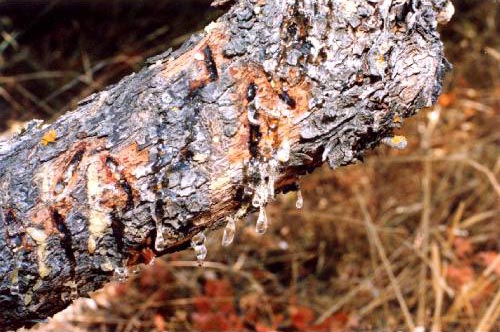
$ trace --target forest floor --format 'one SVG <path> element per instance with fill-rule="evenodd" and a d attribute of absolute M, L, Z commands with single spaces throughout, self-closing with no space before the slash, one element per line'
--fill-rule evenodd
<path fill-rule="evenodd" d="M 333 170 L 324 167 L 302 178 L 300 188 L 305 201 L 301 209 L 296 208 L 296 192 L 280 196 L 267 208 L 271 227 L 263 237 L 254 232 L 255 216 L 250 216 L 245 224 L 238 224 L 235 241 L 231 247 L 221 247 L 221 230 L 208 235 L 208 257 L 202 268 L 198 266 L 192 251 L 176 253 L 157 260 L 123 283 L 111 283 L 88 299 L 83 299 L 32 331 L 123 331 L 369 331 L 378 332 L 407 331 L 500 332 L 500 183 L 499 81 L 498 4 L 494 1 L 454 1 L 457 11 L 455 17 L 442 31 L 448 57 L 454 66 L 438 104 L 407 121 L 399 132 L 408 138 L 409 147 L 401 152 L 381 146 L 367 154 L 364 163 Z M 25 121 L 35 117 L 49 120 L 72 108 L 79 99 L 114 82 L 127 73 L 138 70 L 147 57 L 180 44 L 188 35 L 219 15 L 220 11 L 209 10 L 206 1 L 132 1 L 120 0 L 104 9 L 93 6 L 75 8 L 60 1 L 41 1 L 38 9 L 0 3 L 0 130 L 15 130 Z"/>

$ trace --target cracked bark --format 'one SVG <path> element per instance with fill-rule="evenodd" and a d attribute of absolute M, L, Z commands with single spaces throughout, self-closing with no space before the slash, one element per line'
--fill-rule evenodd
<path fill-rule="evenodd" d="M 451 4 L 444 0 L 401 1 L 339 0 L 240 0 L 222 17 L 176 51 L 152 59 L 146 68 L 125 78 L 117 84 L 80 102 L 78 108 L 49 125 L 34 121 L 19 135 L 0 145 L 0 330 L 30 326 L 68 306 L 76 296 L 85 296 L 130 266 L 149 261 L 151 257 L 187 248 L 192 237 L 201 231 L 224 225 L 226 216 L 251 212 L 272 198 L 272 193 L 293 189 L 298 177 L 327 161 L 333 169 L 361 159 L 364 151 L 377 145 L 419 109 L 433 104 L 440 92 L 442 76 L 448 68 L 436 28 L 437 22 L 449 20 Z"/>

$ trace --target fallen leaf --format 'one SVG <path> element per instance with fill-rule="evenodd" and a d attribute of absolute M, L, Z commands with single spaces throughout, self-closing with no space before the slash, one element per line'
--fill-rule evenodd
<path fill-rule="evenodd" d="M 289 311 L 293 325 L 297 328 L 300 329 L 304 329 L 311 326 L 311 323 L 315 317 L 314 318 L 314 313 L 311 309 L 304 306 L 290 306 Z"/>

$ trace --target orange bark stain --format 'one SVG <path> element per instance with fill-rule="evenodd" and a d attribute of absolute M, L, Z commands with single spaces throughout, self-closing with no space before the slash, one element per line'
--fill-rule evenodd
<path fill-rule="evenodd" d="M 134 249 L 129 252 L 128 255 L 127 265 L 132 266 L 137 265 L 142 263 L 145 264 L 150 264 L 156 256 L 153 250 L 149 248 L 144 248 L 142 249 Z"/>
<path fill-rule="evenodd" d="M 129 183 L 135 198 L 137 194 L 133 188 L 136 180 L 133 174 L 134 170 L 148 163 L 149 153 L 147 149 L 139 150 L 135 142 L 117 151 L 112 156 L 120 167 L 120 171 L 111 171 L 106 164 L 106 160 L 110 153 L 106 150 L 101 150 L 105 143 L 105 139 L 88 139 L 74 144 L 63 154 L 43 165 L 41 171 L 35 175 L 40 188 L 40 201 L 28 214 L 30 225 L 43 229 L 48 236 L 57 232 L 51 211 L 55 211 L 65 219 L 73 208 L 83 202 L 75 202 L 71 193 L 82 186 L 87 186 L 87 169 L 90 164 L 94 164 L 98 172 L 97 177 L 99 183 L 104 189 L 100 191 L 100 197 L 95 197 L 101 208 L 117 209 L 126 207 L 129 198 L 127 193 L 121 185 L 120 180 L 124 179 Z M 80 160 L 75 162 L 74 158 L 77 153 L 81 153 Z"/>
<path fill-rule="evenodd" d="M 56 229 L 52 219 L 52 216 L 50 208 L 45 206 L 39 206 L 31 211 L 30 218 L 31 221 L 30 226 L 39 228 L 44 230 L 47 235 L 51 235 L 52 234 L 57 233 L 57 229 Z"/>
<path fill-rule="evenodd" d="M 233 66 L 229 68 L 229 72 L 234 78 L 237 85 L 236 92 L 234 96 L 234 103 L 241 108 L 239 121 L 242 125 L 237 134 L 233 139 L 235 149 L 229 151 L 228 156 L 231 163 L 237 163 L 246 160 L 250 157 L 248 149 L 241 149 L 248 145 L 249 135 L 249 123 L 247 118 L 248 106 L 247 94 L 248 86 L 253 82 L 257 87 L 257 96 L 260 108 L 259 113 L 260 131 L 262 135 L 259 144 L 259 149 L 266 157 L 270 158 L 270 153 L 269 148 L 276 150 L 284 138 L 288 139 L 291 143 L 299 139 L 300 134 L 298 129 L 293 123 L 293 119 L 298 118 L 308 111 L 308 107 L 310 96 L 310 84 L 304 81 L 292 86 L 288 86 L 287 82 L 273 81 L 269 81 L 265 73 L 261 67 L 256 65 L 249 65 L 244 67 Z M 279 94 L 284 90 L 284 85 L 287 85 L 287 93 L 295 102 L 295 106 L 291 107 L 281 100 Z"/>
<path fill-rule="evenodd" d="M 119 165 L 123 167 L 123 172 L 128 181 L 135 184 L 135 178 L 132 174 L 138 167 L 145 166 L 149 161 L 149 150 L 147 149 L 139 150 L 136 142 L 135 142 L 113 153 L 112 156 L 117 161 Z"/>

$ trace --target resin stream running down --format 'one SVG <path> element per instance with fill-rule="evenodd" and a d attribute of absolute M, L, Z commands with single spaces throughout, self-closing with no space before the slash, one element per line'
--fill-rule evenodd
<path fill-rule="evenodd" d="M 29 326 L 65 308 L 75 299 L 99 288 L 115 276 L 126 278 L 128 268 L 150 261 L 156 256 L 192 247 L 198 260 L 206 258 L 205 231 L 226 225 L 222 244 L 230 245 L 239 219 L 254 211 L 258 213 L 256 231 L 263 234 L 269 225 L 264 206 L 279 192 L 298 189 L 297 178 L 326 162 L 333 168 L 361 160 L 364 151 L 382 142 L 396 148 L 404 148 L 406 140 L 391 133 L 420 108 L 433 105 L 440 93 L 442 76 L 448 68 L 436 24 L 449 20 L 453 6 L 446 0 L 401 1 L 394 0 L 240 0 L 223 16 L 174 52 L 157 57 L 139 72 L 126 77 L 118 83 L 81 101 L 76 109 L 50 124 L 33 121 L 18 135 L 0 145 L 0 330 Z M 299 195 L 296 207 L 303 206 Z"/>

